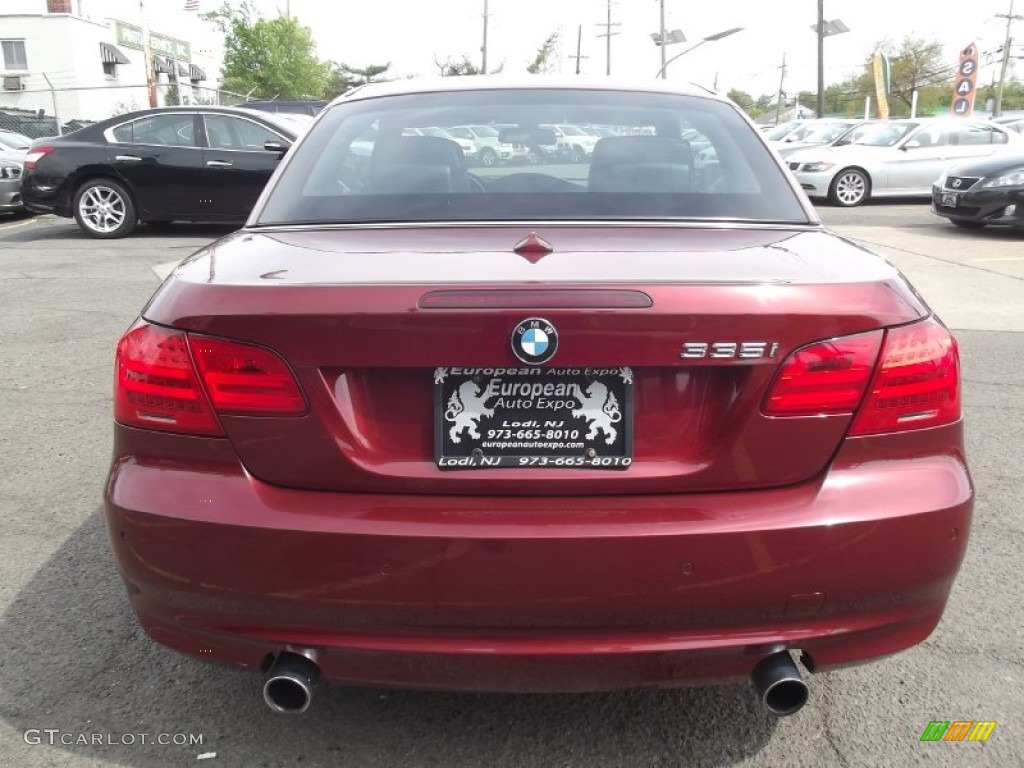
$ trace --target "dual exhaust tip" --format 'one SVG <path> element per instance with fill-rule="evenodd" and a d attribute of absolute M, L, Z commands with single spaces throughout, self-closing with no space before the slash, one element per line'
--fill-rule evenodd
<path fill-rule="evenodd" d="M 266 674 L 263 689 L 264 700 L 273 712 L 285 714 L 300 714 L 309 709 L 316 686 L 322 674 L 314 660 L 308 656 L 290 651 L 283 651 L 276 656 Z M 788 651 L 780 651 L 763 658 L 752 671 L 751 680 L 760 703 L 767 712 L 780 717 L 795 714 L 806 704 L 809 696 L 808 688 Z"/>

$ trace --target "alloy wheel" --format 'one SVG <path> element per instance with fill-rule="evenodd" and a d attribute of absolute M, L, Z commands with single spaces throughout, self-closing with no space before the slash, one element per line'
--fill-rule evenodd
<path fill-rule="evenodd" d="M 79 212 L 83 223 L 90 229 L 101 234 L 108 234 L 119 228 L 125 222 L 126 210 L 125 200 L 119 192 L 107 186 L 97 185 L 91 187 L 84 192 L 79 201 Z"/>
<path fill-rule="evenodd" d="M 862 173 L 858 171 L 844 171 L 837 179 L 835 183 L 835 195 L 839 203 L 845 206 L 855 206 L 861 203 L 867 195 L 867 181 Z"/>

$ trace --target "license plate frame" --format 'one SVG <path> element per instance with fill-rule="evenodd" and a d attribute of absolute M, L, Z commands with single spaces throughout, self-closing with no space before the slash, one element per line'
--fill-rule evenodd
<path fill-rule="evenodd" d="M 441 367 L 434 369 L 434 459 L 441 470 L 493 469 L 498 468 L 626 470 L 633 462 L 633 371 L 627 367 L 551 368 L 475 368 Z"/>

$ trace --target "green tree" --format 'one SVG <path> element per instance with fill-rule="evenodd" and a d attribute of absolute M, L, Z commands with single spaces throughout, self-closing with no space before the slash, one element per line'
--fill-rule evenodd
<path fill-rule="evenodd" d="M 455 76 L 477 75 L 482 74 L 481 69 L 471 62 L 467 56 L 463 55 L 461 59 L 456 61 L 449 57 L 442 63 L 435 58 L 435 65 L 439 68 L 439 73 L 442 77 Z"/>
<path fill-rule="evenodd" d="M 527 72 L 531 74 L 538 74 L 548 72 L 551 64 L 551 58 L 556 52 L 559 37 L 559 33 L 556 31 L 549 36 L 538 50 L 534 59 L 531 64 L 527 67 Z"/>
<path fill-rule="evenodd" d="M 875 100 L 875 84 L 873 64 L 874 51 L 881 51 L 890 58 L 890 89 L 888 100 L 891 116 L 909 116 L 914 90 L 918 91 L 918 114 L 927 114 L 943 106 L 947 106 L 951 99 L 955 62 L 947 60 L 942 44 L 937 41 L 908 35 L 899 44 L 888 40 L 880 41 L 866 60 L 862 71 L 856 81 L 858 101 L 862 104 L 866 95 Z"/>
<path fill-rule="evenodd" d="M 204 14 L 204 18 L 216 25 L 224 36 L 224 57 L 222 80 L 226 89 L 263 98 L 321 98 L 326 91 L 331 73 L 330 64 L 317 58 L 310 28 L 301 24 L 293 17 L 280 15 L 273 18 L 262 17 L 248 1 L 244 0 L 238 7 L 226 3 L 217 11 Z"/>
<path fill-rule="evenodd" d="M 727 97 L 743 109 L 749 113 L 754 105 L 754 98 L 748 93 L 739 89 L 733 88 L 728 91 Z"/>
<path fill-rule="evenodd" d="M 369 65 L 365 67 L 354 67 L 335 61 L 331 66 L 331 70 L 325 92 L 326 97 L 332 99 L 353 88 L 370 83 L 386 81 L 391 62 L 381 65 Z"/>

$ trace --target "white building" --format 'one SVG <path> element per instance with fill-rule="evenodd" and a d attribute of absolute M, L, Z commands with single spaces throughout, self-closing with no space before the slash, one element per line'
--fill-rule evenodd
<path fill-rule="evenodd" d="M 181 102 L 214 101 L 221 56 L 212 48 L 213 30 L 193 13 L 185 12 L 183 0 L 149 0 L 145 20 L 141 19 L 139 0 L 2 0 L 0 7 L 0 113 L 25 110 L 48 115 L 58 114 L 61 121 L 104 119 L 114 114 L 150 107 L 143 47 L 143 26 L 148 23 L 154 64 L 157 104 L 174 103 L 176 92 Z"/>

